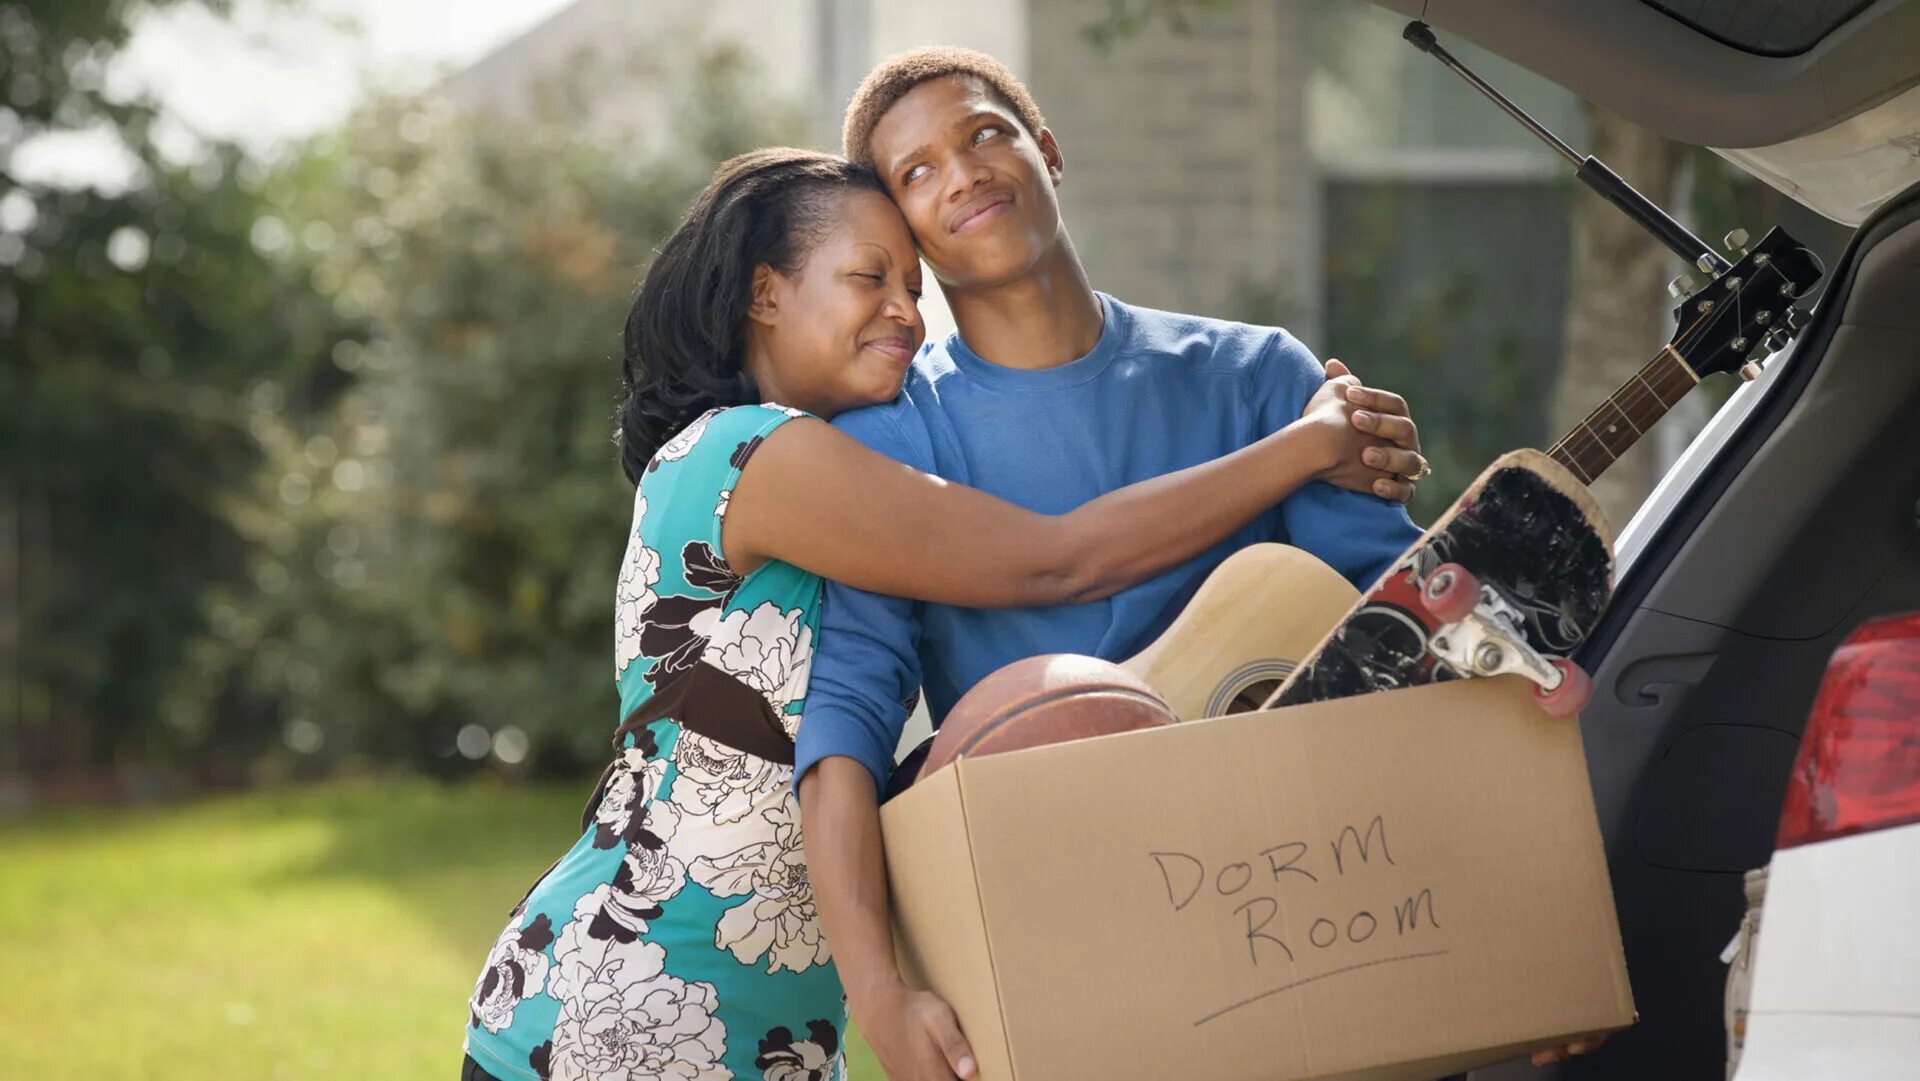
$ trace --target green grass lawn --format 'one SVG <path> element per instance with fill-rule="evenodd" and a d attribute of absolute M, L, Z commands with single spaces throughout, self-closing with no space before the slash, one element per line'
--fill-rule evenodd
<path fill-rule="evenodd" d="M 204 800 L 165 809 L 57 811 L 0 821 L 0 1017 L 0 1077 L 80 1081 L 249 1081 L 356 1078 L 449 1081 L 457 1077 L 466 998 L 509 907 L 571 841 L 587 783 L 557 787 L 439 786 L 424 782 L 355 782 Z M 857 1035 L 852 1041 L 854 1077 L 879 1081 L 879 1069 Z"/>

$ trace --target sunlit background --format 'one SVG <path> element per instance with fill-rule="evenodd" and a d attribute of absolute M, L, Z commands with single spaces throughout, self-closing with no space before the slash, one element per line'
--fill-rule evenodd
<path fill-rule="evenodd" d="M 1410 399 L 1437 471 L 1414 507 L 1428 521 L 1499 451 L 1551 442 L 1654 355 L 1673 327 L 1664 281 L 1684 268 L 1570 180 L 1562 164 L 1451 75 L 1400 42 L 1400 19 L 1354 0 L 652 0 L 240 0 L 230 3 L 38 0 L 0 3 L 0 941 L 0 1078 L 452 1078 L 470 984 L 508 907 L 566 843 L 616 720 L 610 652 L 612 589 L 631 505 L 611 441 L 622 315 L 650 255 L 720 159 L 768 142 L 837 148 L 841 107 L 872 63 L 916 44 L 957 43 L 992 51 L 1029 82 L 1065 152 L 1065 220 L 1097 286 L 1135 303 L 1276 324 Z M 1743 178 L 1709 152 L 1661 141 L 1461 42 L 1454 50 L 1577 147 L 1591 148 L 1704 237 L 1783 223 L 1832 263 L 1848 234 Z M 1696 392 L 1596 486 L 1618 528 L 1726 393 Z M 952 321 L 930 291 L 933 332 Z"/>

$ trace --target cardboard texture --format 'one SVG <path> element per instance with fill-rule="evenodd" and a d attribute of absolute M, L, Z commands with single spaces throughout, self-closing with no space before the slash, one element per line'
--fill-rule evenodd
<path fill-rule="evenodd" d="M 1505 677 L 1442 684 L 965 760 L 925 780 L 881 809 L 904 969 L 955 1007 L 987 1081 L 1420 1079 L 1510 1058 L 1539 1047 L 1629 1025 L 1635 1016 L 1578 728 L 1536 709 L 1525 681 Z"/>

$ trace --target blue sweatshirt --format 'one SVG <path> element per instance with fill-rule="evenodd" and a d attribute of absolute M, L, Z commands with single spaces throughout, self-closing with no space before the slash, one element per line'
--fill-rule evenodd
<path fill-rule="evenodd" d="M 1135 307 L 1100 294 L 1106 319 L 1093 351 L 1062 366 L 1032 371 L 998 366 L 974 354 L 956 333 L 921 350 L 896 401 L 840 415 L 835 425 L 875 450 L 930 473 L 976 487 L 1032 510 L 1057 515 L 1129 484 L 1211 460 L 1250 444 L 1296 420 L 1325 375 L 1311 351 L 1284 331 Z M 842 754 L 863 763 L 883 790 L 916 688 L 923 688 L 936 727 L 955 701 L 980 679 L 1008 663 L 1041 653 L 1069 652 L 1122 661 L 1154 641 L 1210 572 L 1234 551 L 1257 542 L 1278 541 L 1304 548 L 1364 589 L 1420 534 L 1399 504 L 1314 481 L 1204 554 L 1105 599 L 1079 605 L 1003 610 L 971 609 L 875 594 L 829 581 L 798 743 L 795 781 L 821 758 Z"/>

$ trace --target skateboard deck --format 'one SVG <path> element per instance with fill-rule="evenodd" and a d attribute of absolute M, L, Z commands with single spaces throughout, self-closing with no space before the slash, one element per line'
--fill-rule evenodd
<path fill-rule="evenodd" d="M 1265 708 L 1321 701 L 1466 677 L 1511 673 L 1533 680 L 1541 706 L 1555 715 L 1572 715 L 1590 697 L 1591 680 L 1568 658 L 1594 628 L 1612 595 L 1612 532 L 1589 492 L 1568 470 L 1538 451 L 1520 450 L 1499 457 L 1307 655 L 1265 703 Z"/>

